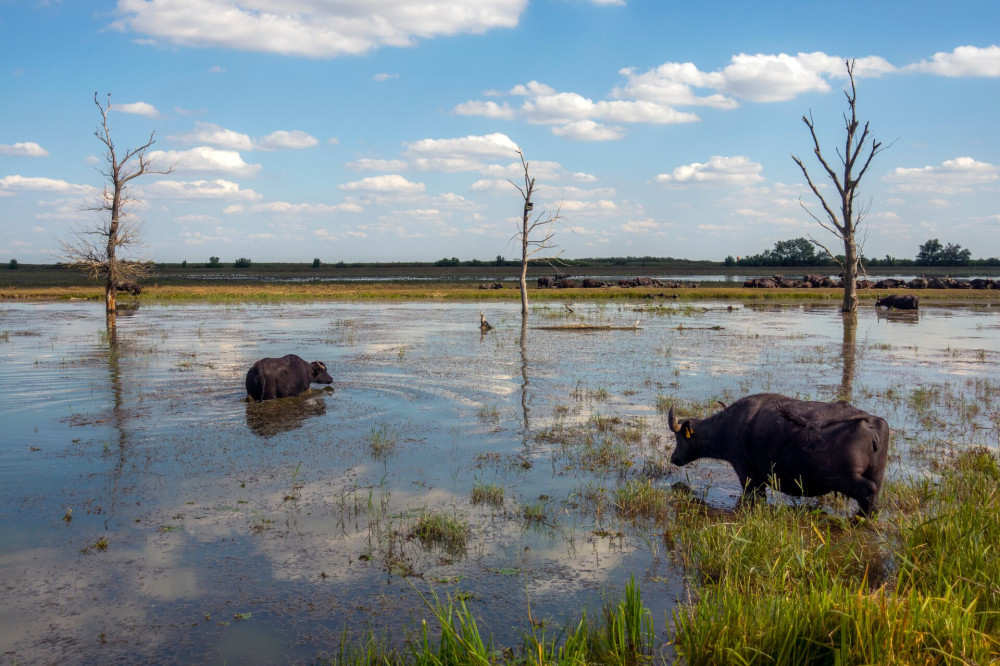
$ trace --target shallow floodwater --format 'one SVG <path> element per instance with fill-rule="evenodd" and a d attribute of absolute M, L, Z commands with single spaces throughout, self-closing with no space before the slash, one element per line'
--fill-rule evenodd
<path fill-rule="evenodd" d="M 671 608 L 686 597 L 685 572 L 673 563 L 657 529 L 622 519 L 614 507 L 614 490 L 634 478 L 689 485 L 698 497 L 724 510 L 734 506 L 739 488 L 728 466 L 704 461 L 679 469 L 668 464 L 671 443 L 664 408 L 708 414 L 713 403 L 767 390 L 821 401 L 842 397 L 888 420 L 894 432 L 889 479 L 934 473 L 934 460 L 974 444 L 998 449 L 1000 307 L 926 307 L 918 313 L 859 312 L 856 326 L 846 325 L 836 306 L 653 302 L 572 305 L 536 301 L 523 336 L 518 304 L 411 303 L 206 306 L 145 306 L 119 319 L 116 345 L 105 334 L 101 303 L 4 303 L 0 312 L 0 650 L 9 663 L 171 662 L 228 663 L 306 662 L 336 652 L 345 630 L 349 640 L 370 629 L 396 643 L 418 631 L 433 593 L 463 599 L 497 647 L 519 646 L 529 612 L 556 628 L 599 609 L 604 591 L 618 591 L 635 575 L 658 629 L 665 632 Z M 256 404 L 245 402 L 244 374 L 256 359 L 288 353 L 327 363 L 335 383 L 295 398 Z M 415 531 L 421 516 L 443 512 L 470 525 L 465 548 L 423 541 Z M 566 331 L 549 328 L 578 323 L 626 327 L 634 330 Z M 478 324 L 481 308 L 495 328 L 481 335 Z M 473 493 L 486 487 L 502 494 L 486 502 Z M 826 510 L 847 513 L 854 508 L 831 504 Z"/>

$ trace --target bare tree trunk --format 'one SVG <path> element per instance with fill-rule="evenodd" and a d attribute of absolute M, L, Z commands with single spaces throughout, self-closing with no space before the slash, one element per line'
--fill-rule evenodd
<path fill-rule="evenodd" d="M 846 313 L 856 313 L 858 302 L 857 288 L 858 268 L 858 262 L 857 249 L 852 235 L 850 238 L 845 240 L 844 285 L 844 293 L 842 307 L 842 311 Z"/>
<path fill-rule="evenodd" d="M 520 279 L 521 311 L 524 318 L 528 313 L 527 272 L 529 260 L 528 247 L 528 230 L 530 211 L 530 188 L 529 190 L 529 199 L 526 199 L 525 208 L 523 219 L 521 236 L 522 244 L 522 259 Z"/>

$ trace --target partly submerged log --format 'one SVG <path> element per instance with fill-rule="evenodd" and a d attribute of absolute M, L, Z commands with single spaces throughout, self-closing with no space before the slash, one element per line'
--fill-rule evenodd
<path fill-rule="evenodd" d="M 564 331 L 588 331 L 611 330 L 641 330 L 639 326 L 639 320 L 637 319 L 634 325 L 628 326 L 588 324 L 581 323 L 579 324 L 571 324 L 531 327 L 537 330 Z"/>

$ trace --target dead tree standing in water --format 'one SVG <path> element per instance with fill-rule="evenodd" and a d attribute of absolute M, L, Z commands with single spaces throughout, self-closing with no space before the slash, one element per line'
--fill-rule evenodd
<path fill-rule="evenodd" d="M 836 211 L 828 203 L 812 179 L 801 159 L 793 155 L 793 159 L 803 172 L 811 189 L 820 202 L 826 216 L 824 220 L 809 212 L 812 217 L 825 229 L 833 234 L 843 242 L 844 258 L 842 262 L 826 247 L 814 239 L 810 239 L 825 250 L 842 267 L 844 287 L 842 312 L 856 312 L 858 303 L 857 288 L 857 277 L 861 253 L 856 241 L 856 233 L 871 205 L 855 209 L 855 202 L 859 184 L 875 156 L 882 151 L 882 143 L 869 138 L 869 123 L 865 123 L 859 137 L 858 130 L 860 125 L 856 115 L 856 89 L 853 73 L 855 64 L 853 60 L 845 63 L 850 83 L 850 92 L 845 91 L 850 113 L 845 114 L 846 138 L 843 153 L 837 151 L 842 164 L 842 175 L 833 169 L 822 154 L 811 114 L 802 118 L 812 136 L 814 154 L 837 190 L 840 200 L 840 210 Z"/>
<path fill-rule="evenodd" d="M 139 245 L 139 221 L 128 216 L 128 207 L 133 201 L 127 190 L 128 183 L 138 177 L 149 173 L 166 174 L 172 172 L 172 168 L 162 171 L 154 170 L 146 152 L 153 145 L 155 132 L 151 133 L 147 142 L 120 155 L 116 150 L 108 123 L 108 115 L 111 110 L 110 95 L 106 106 L 100 103 L 95 92 L 94 101 L 103 119 L 95 134 L 105 148 L 105 167 L 100 171 L 107 181 L 97 204 L 89 209 L 103 213 L 101 221 L 75 231 L 73 240 L 61 241 L 62 250 L 69 260 L 69 266 L 84 271 L 93 278 L 104 279 L 106 289 L 106 314 L 109 328 L 113 328 L 119 285 L 135 282 L 149 273 L 148 263 L 137 259 L 125 260 L 119 255 Z"/>
<path fill-rule="evenodd" d="M 530 261 L 550 261 L 556 259 L 561 252 L 548 256 L 536 256 L 540 253 L 556 247 L 552 240 L 554 236 L 554 223 L 562 219 L 557 206 L 555 215 L 542 213 L 533 217 L 533 205 L 532 197 L 535 191 L 535 179 L 530 176 L 529 165 L 520 149 L 516 150 L 520 158 L 524 173 L 524 188 L 510 181 L 519 191 L 524 199 L 523 214 L 518 230 L 512 239 L 520 242 L 522 252 L 520 282 L 522 316 L 526 316 L 528 312 L 527 285 L 527 269 Z"/>

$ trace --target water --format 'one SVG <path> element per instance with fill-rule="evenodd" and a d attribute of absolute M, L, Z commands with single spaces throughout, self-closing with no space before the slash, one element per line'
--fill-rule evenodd
<path fill-rule="evenodd" d="M 972 444 L 998 448 L 1000 309 L 988 306 L 926 307 L 918 313 L 860 312 L 856 327 L 846 326 L 836 306 L 691 304 L 687 305 L 578 304 L 571 315 L 561 303 L 536 302 L 524 337 L 517 304 L 322 304 L 245 306 L 145 306 L 119 321 L 118 345 L 111 352 L 100 303 L 5 303 L 0 313 L 0 582 L 5 602 L 0 610 L 0 651 L 18 663 L 135 661 L 222 663 L 306 662 L 337 650 L 341 633 L 388 632 L 397 644 L 431 615 L 419 594 L 461 594 L 498 646 L 519 646 L 528 611 L 557 627 L 599 608 L 604 589 L 618 590 L 634 574 L 660 628 L 673 605 L 685 597 L 684 572 L 674 565 L 656 529 L 620 520 L 608 499 L 629 479 L 654 478 L 660 486 L 683 480 L 714 506 L 732 508 L 740 489 L 727 466 L 709 462 L 673 468 L 663 406 L 676 403 L 679 412 L 765 390 L 825 401 L 846 394 L 857 406 L 887 418 L 894 432 L 889 479 L 933 473 L 935 459 Z M 292 399 L 252 405 L 244 400 L 243 376 L 256 359 L 288 353 L 328 363 L 335 384 Z M 464 553 L 424 545 L 413 533 L 419 517 L 432 510 L 467 520 L 471 533 Z M 611 436 L 592 424 L 610 421 L 641 435 L 615 441 L 620 459 L 605 465 L 585 453 Z M 503 506 L 471 503 L 471 491 L 476 484 L 503 487 Z M 573 323 L 631 326 L 638 318 L 639 329 L 577 332 L 532 328 Z M 483 336 L 478 327 L 480 308 L 496 328 Z M 525 520 L 525 508 L 540 510 L 543 521 Z"/>

